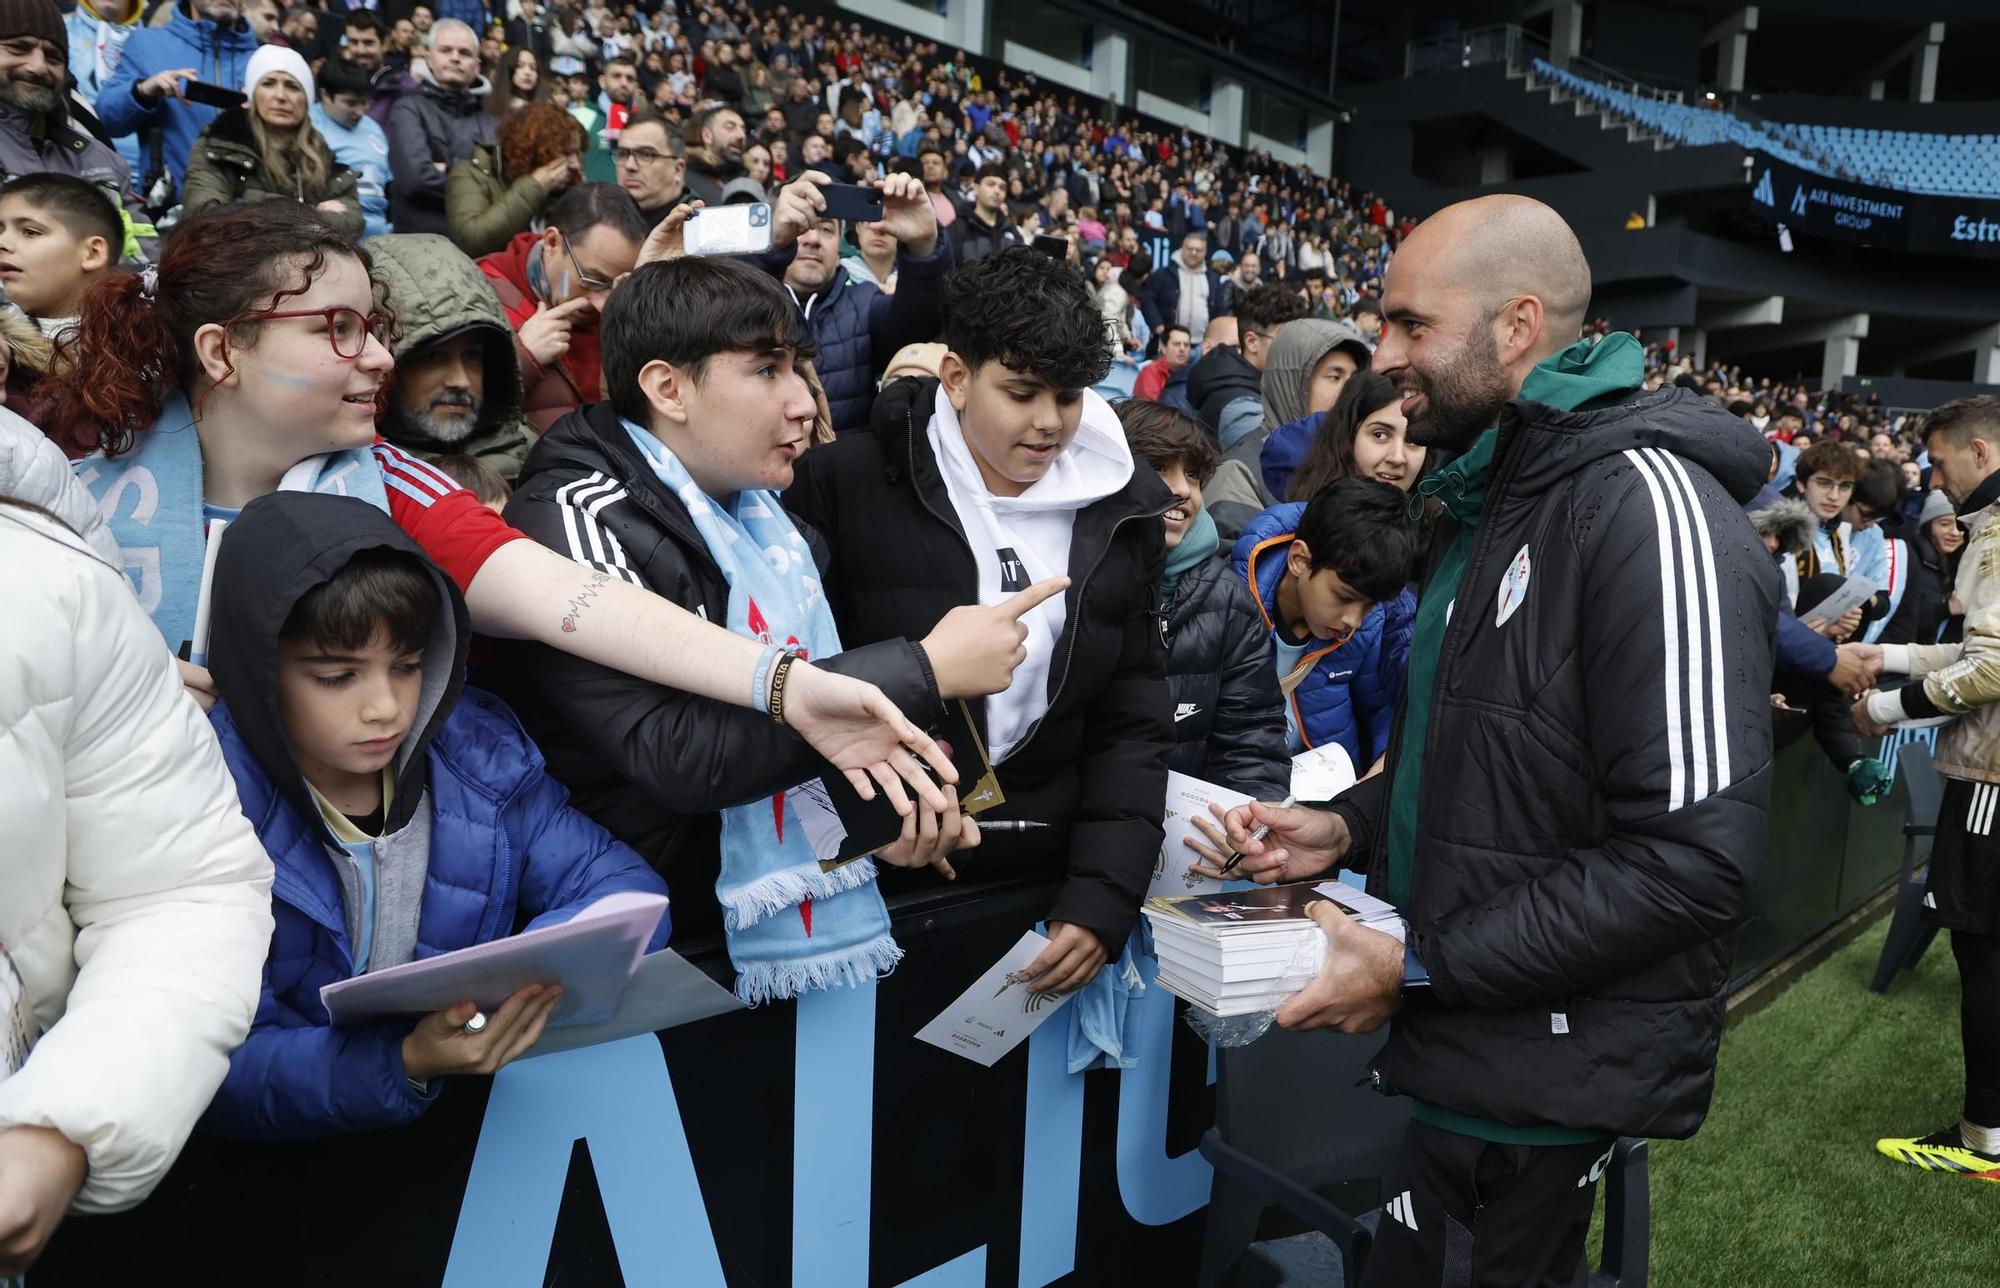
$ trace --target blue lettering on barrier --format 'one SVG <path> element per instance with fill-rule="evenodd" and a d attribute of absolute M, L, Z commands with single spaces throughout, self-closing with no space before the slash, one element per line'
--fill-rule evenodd
<path fill-rule="evenodd" d="M 868 1281 L 872 1158 L 872 1101 L 877 986 L 872 982 L 860 987 L 809 992 L 797 1001 L 794 1110 L 793 1284 L 833 1288 L 865 1288 Z"/>
<path fill-rule="evenodd" d="M 1078 1227 L 1081 1178 L 1081 1144 L 1084 1110 L 1084 1077 L 1068 1073 L 1068 1016 L 1042 1025 L 1030 1038 L 1022 1177 L 1019 1288 L 1040 1288 L 1074 1270 Z"/>
<path fill-rule="evenodd" d="M 1174 1020 L 1174 997 L 1156 983 L 1157 961 L 1149 954 L 1137 958 L 1148 989 L 1137 1001 L 1142 1016 L 1137 1037 L 1139 1056 L 1136 1066 L 1121 1072 L 1117 1134 L 1117 1173 L 1121 1198 L 1129 1214 L 1142 1224 L 1157 1226 L 1174 1222 L 1208 1204 L 1213 1168 L 1195 1149 L 1170 1159 L 1164 1152 L 1170 1089 L 1170 1058 Z"/>
<path fill-rule="evenodd" d="M 507 1065 L 495 1076 L 449 1258 L 444 1288 L 537 1288 L 542 1283 L 574 1145 L 578 1138 L 587 1139 L 615 1248 L 626 1282 L 693 1288 L 722 1288 L 725 1284 L 659 1037 L 645 1035 Z"/>
<path fill-rule="evenodd" d="M 586 1139 L 622 1273 L 630 1283 L 672 1283 L 677 1288 L 721 1288 L 725 1282 L 659 1036 L 645 1035 L 508 1065 L 494 1080 L 448 1262 L 444 1288 L 533 1288 L 543 1280 L 575 1140 Z M 837 1288 L 868 1283 L 876 992 L 871 986 L 811 994 L 797 1005 L 792 1281 Z M 1029 1041 L 1021 1204 L 1019 1288 L 1041 1288 L 1076 1269 L 1085 1078 L 1067 1073 L 1068 1024 L 1046 1023 Z M 1170 1160 L 1164 1153 L 1174 1003 L 1165 990 L 1151 985 L 1142 1000 L 1141 1061 L 1120 1076 L 1117 1171 L 1121 1197 L 1134 1220 L 1160 1226 L 1197 1210 L 1207 1202 L 1210 1167 L 1193 1151 Z M 908 1281 L 902 1288 L 982 1288 L 988 1249 L 981 1245 Z"/>

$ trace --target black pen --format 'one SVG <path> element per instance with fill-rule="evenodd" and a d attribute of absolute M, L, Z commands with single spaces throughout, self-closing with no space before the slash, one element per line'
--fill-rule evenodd
<path fill-rule="evenodd" d="M 1245 856 L 1241 850 L 1233 852 L 1219 870 L 1220 875 L 1226 877 L 1240 862 Z M 1249 841 L 1260 842 L 1268 836 L 1270 829 L 1269 824 L 1261 824 L 1250 833 Z M 1289 794 L 1277 808 L 1284 809 L 1292 808 L 1295 804 L 1295 798 Z"/>

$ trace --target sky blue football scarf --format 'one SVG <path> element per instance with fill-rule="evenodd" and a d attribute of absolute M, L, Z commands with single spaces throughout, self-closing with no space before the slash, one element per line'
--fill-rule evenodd
<path fill-rule="evenodd" d="M 822 873 L 817 860 L 832 848 L 814 844 L 816 827 L 831 812 L 817 779 L 764 800 L 722 810 L 721 870 L 717 885 L 729 954 L 739 973 L 737 994 L 748 1003 L 797 997 L 802 991 L 870 981 L 894 966 L 902 953 L 890 936 L 887 910 L 874 882 L 874 864 L 861 859 Z M 663 485 L 682 502 L 729 587 L 727 628 L 736 634 L 795 647 L 807 659 L 837 655 L 842 645 L 809 548 L 771 491 L 743 491 L 723 502 L 707 496 L 665 444 L 627 421 L 624 427 Z"/>

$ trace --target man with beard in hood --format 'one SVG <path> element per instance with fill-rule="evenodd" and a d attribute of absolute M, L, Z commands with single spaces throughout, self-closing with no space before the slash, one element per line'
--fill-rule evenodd
<path fill-rule="evenodd" d="M 731 180 L 744 176 L 742 156 L 747 144 L 747 135 L 742 116 L 732 107 L 712 107 L 698 117 L 701 146 L 688 152 L 686 180 L 686 189 L 707 205 L 722 205 L 723 189 Z"/>
<path fill-rule="evenodd" d="M 520 368 L 506 316 L 479 267 L 445 238 L 432 234 L 399 234 L 372 239 L 368 244 L 376 276 L 397 308 L 396 369 L 378 425 L 383 438 L 428 459 L 449 454 L 479 458 L 511 483 L 537 436 L 523 417 Z"/>
<path fill-rule="evenodd" d="M 1480 1283 L 1578 1284 L 1596 1183 L 1617 1136 L 1684 1138 L 1699 1128 L 1712 1093 L 1732 929 L 1744 919 L 1766 839 L 1778 575 L 1740 508 L 1765 481 L 1769 454 L 1754 430 L 1692 390 L 1643 391 L 1644 353 L 1629 333 L 1578 342 L 1590 294 L 1590 271 L 1574 234 L 1548 206 L 1509 194 L 1449 206 L 1410 234 L 1387 277 L 1384 332 L 1373 366 L 1403 389 L 1410 441 L 1455 453 L 1432 489 L 1445 511 L 1432 541 L 1388 765 L 1322 808 L 1255 804 L 1230 812 L 1229 842 L 1245 856 L 1235 875 L 1297 882 L 1340 865 L 1356 869 L 1408 918 L 1406 943 L 1340 918 L 1319 918 L 1328 940 L 1320 974 L 1277 1012 L 1281 1026 L 1371 1032 L 1396 1019 L 1372 1069 L 1377 1089 L 1412 1099 L 1412 1119 L 1365 1276 L 1371 1286 L 1442 1282 L 1446 1266 L 1472 1267 Z"/>
<path fill-rule="evenodd" d="M 121 203 L 129 226 L 142 237 L 152 238 L 151 222 L 132 189 L 129 168 L 115 151 L 70 121 L 65 108 L 65 70 L 69 53 L 68 32 L 54 0 L 15 0 L 0 6 L 0 183 L 32 173 L 55 173 L 73 176 L 101 186 L 115 203 Z M 122 254 L 129 239 L 122 238 L 113 255 Z"/>
<path fill-rule="evenodd" d="M 219 112 L 217 108 L 187 101 L 182 88 L 191 80 L 233 89 L 242 85 L 248 60 L 260 45 L 243 18 L 238 0 L 178 0 L 166 26 L 137 30 L 125 44 L 116 69 L 100 91 L 95 109 L 107 134 L 115 138 L 159 127 L 162 131 L 161 160 L 178 191 L 194 141 Z"/>
<path fill-rule="evenodd" d="M 390 115 L 391 219 L 398 232 L 450 233 L 446 210 L 447 175 L 450 167 L 469 158 L 476 146 L 493 146 L 497 139 L 497 120 L 483 109 L 483 98 L 491 86 L 480 73 L 478 38 L 467 24 L 446 18 L 434 24 L 424 60 L 412 65 L 418 87 L 398 100 Z"/>

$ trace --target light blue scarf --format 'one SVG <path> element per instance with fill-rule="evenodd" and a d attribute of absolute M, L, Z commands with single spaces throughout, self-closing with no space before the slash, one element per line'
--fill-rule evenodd
<path fill-rule="evenodd" d="M 795 997 L 805 990 L 869 982 L 895 965 L 902 952 L 890 936 L 888 913 L 874 882 L 874 864 L 862 859 L 823 873 L 802 807 L 819 823 L 830 810 L 810 803 L 825 797 L 817 779 L 763 801 L 722 809 L 721 864 L 717 887 L 730 957 L 739 972 L 737 994 L 749 1004 Z M 673 453 L 652 435 L 625 421 L 625 430 L 664 486 L 681 501 L 730 587 L 727 628 L 738 635 L 795 646 L 806 659 L 837 654 L 842 646 L 809 548 L 771 491 L 744 491 L 722 504 L 702 491 Z"/>
<path fill-rule="evenodd" d="M 172 394 L 153 427 L 139 436 L 137 450 L 116 458 L 90 457 L 74 462 L 75 473 L 95 497 L 121 553 L 124 569 L 141 604 L 177 655 L 193 640 L 205 561 L 207 525 L 204 516 L 204 470 L 195 419 L 183 394 Z M 357 497 L 387 512 L 388 504 L 382 473 L 369 447 L 315 456 L 291 468 L 280 483 L 280 490 L 324 492 Z"/>

